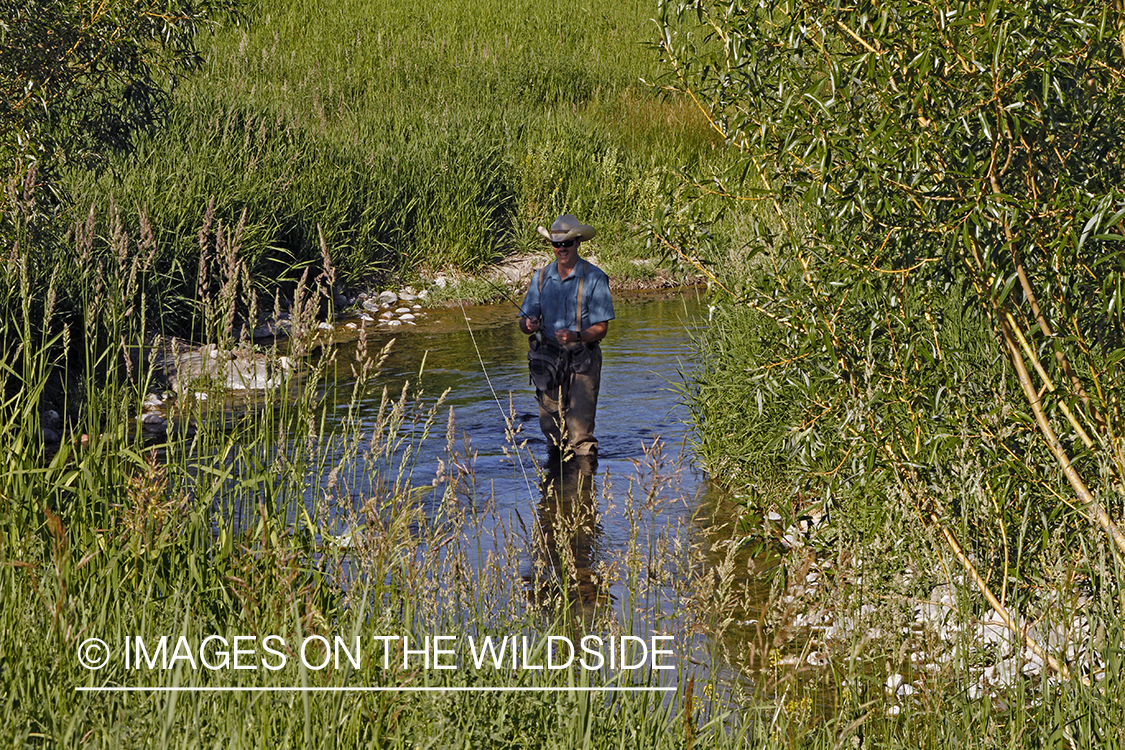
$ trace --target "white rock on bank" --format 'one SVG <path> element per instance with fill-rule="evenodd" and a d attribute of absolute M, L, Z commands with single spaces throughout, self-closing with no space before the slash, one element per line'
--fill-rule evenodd
<path fill-rule="evenodd" d="M 824 519 L 824 513 L 817 509 L 813 509 L 806 513 L 807 517 L 788 527 L 780 540 L 781 545 L 790 551 L 804 546 L 806 542 Z"/>
<path fill-rule="evenodd" d="M 991 612 L 987 618 L 979 623 L 975 630 L 974 635 L 979 642 L 986 645 L 998 645 L 1001 656 L 1007 656 L 1012 652 L 1014 635 L 997 612 Z"/>
<path fill-rule="evenodd" d="M 895 694 L 900 686 L 904 684 L 905 678 L 900 673 L 892 673 L 887 679 L 885 685 L 885 691 L 889 694 Z"/>
<path fill-rule="evenodd" d="M 956 604 L 956 592 L 952 584 L 942 584 L 933 588 L 927 601 L 919 603 L 914 609 L 914 618 L 916 622 L 936 633 L 941 639 L 948 639 L 955 633 L 960 632 L 960 627 L 953 616 Z"/>
<path fill-rule="evenodd" d="M 1012 687 L 1022 674 L 1022 659 L 1018 656 L 1002 660 L 996 664 L 985 668 L 982 677 L 984 684 L 995 687 Z"/>
<path fill-rule="evenodd" d="M 1024 658 L 1024 663 L 1022 669 L 1022 673 L 1028 676 L 1032 676 L 1040 674 L 1046 666 L 1044 660 L 1028 648 L 1023 654 Z"/>
<path fill-rule="evenodd" d="M 818 651 L 813 650 L 808 656 L 806 660 L 809 665 L 816 667 L 823 667 L 827 665 L 829 661 L 826 655 Z"/>

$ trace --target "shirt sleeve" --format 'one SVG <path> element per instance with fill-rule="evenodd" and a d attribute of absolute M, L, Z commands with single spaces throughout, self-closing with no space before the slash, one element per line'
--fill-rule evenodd
<path fill-rule="evenodd" d="M 587 295 L 587 304 L 584 315 L 588 327 L 594 324 L 611 320 L 615 317 L 609 286 L 609 280 L 607 275 L 599 269 L 598 273 L 591 274 L 589 279 L 590 283 Z"/>

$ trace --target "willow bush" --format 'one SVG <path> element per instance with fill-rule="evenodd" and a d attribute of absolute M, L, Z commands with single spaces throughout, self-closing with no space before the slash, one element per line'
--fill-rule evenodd
<path fill-rule="evenodd" d="M 4 0 L 0 5 L 0 150 L 7 158 L 22 161 L 16 171 L 26 170 L 32 163 L 45 166 L 44 172 L 73 162 L 102 168 L 111 153 L 128 150 L 139 134 L 150 132 L 167 114 L 176 77 L 199 68 L 203 60 L 197 45 L 197 33 L 221 18 L 236 17 L 237 0 L 205 0 L 191 3 L 169 0 L 82 2 L 75 0 Z"/>
<path fill-rule="evenodd" d="M 905 500 L 959 560 L 967 577 L 1016 631 L 1015 614 L 1051 575 L 1082 583 L 1113 611 L 1116 561 L 1125 548 L 1119 527 L 1125 471 L 1122 295 L 1125 203 L 1125 11 L 1119 3 L 1027 0 L 830 3 L 800 0 L 722 3 L 696 0 L 661 3 L 669 87 L 690 95 L 741 161 L 738 172 L 687 173 L 674 192 L 682 207 L 701 195 L 721 195 L 732 205 L 757 204 L 737 255 L 755 261 L 724 275 L 725 249 L 698 231 L 709 217 L 683 208 L 656 227 L 657 238 L 711 272 L 722 300 L 717 315 L 748 318 L 737 334 L 765 342 L 752 363 L 734 367 L 715 350 L 703 375 L 745 394 L 738 414 L 768 431 L 754 440 L 792 460 L 807 496 L 826 495 L 842 510 L 865 511 Z M 706 390 L 699 390 L 697 412 L 708 430 Z M 785 409 L 765 409 L 761 397 L 787 400 Z"/>

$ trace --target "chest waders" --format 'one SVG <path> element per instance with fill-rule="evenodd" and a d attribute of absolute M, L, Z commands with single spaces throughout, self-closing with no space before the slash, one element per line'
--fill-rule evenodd
<path fill-rule="evenodd" d="M 570 384 L 574 374 L 583 371 L 588 364 L 590 348 L 583 344 L 578 348 L 572 350 L 558 344 L 556 340 L 543 336 L 542 331 L 538 331 L 529 338 L 529 351 L 528 356 L 530 380 L 537 390 L 550 395 L 558 394 L 558 404 L 564 409 L 569 403 Z M 585 275 L 579 276 L 576 303 L 576 329 L 581 331 L 582 305 Z M 542 305 L 542 290 L 548 265 L 539 271 L 538 286 Z M 554 264 L 557 270 L 557 260 Z"/>

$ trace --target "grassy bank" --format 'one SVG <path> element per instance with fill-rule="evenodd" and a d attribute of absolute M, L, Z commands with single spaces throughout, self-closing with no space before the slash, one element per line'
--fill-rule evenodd
<path fill-rule="evenodd" d="M 461 5 L 436 16 L 420 4 L 290 3 L 247 8 L 254 25 L 219 32 L 209 43 L 207 71 L 181 81 L 168 122 L 98 176 L 78 171 L 65 175 L 71 206 L 47 206 L 20 174 L 7 194 L 0 327 L 0 437 L 7 446 L 0 473 L 0 735 L 13 747 L 483 746 L 517 747 L 742 746 L 722 701 L 690 697 L 692 675 L 702 687 L 712 674 L 679 657 L 672 675 L 581 670 L 453 670 L 380 663 L 312 669 L 297 664 L 297 647 L 309 638 L 451 635 L 529 635 L 532 662 L 540 663 L 547 634 L 672 632 L 662 605 L 668 591 L 706 579 L 673 580 L 661 565 L 693 566 L 654 553 L 672 547 L 671 530 L 648 529 L 647 488 L 626 490 L 636 542 L 604 582 L 628 592 L 629 610 L 603 600 L 591 620 L 575 615 L 577 567 L 566 543 L 551 551 L 536 546 L 534 528 L 484 525 L 489 497 L 473 494 L 469 459 L 450 453 L 447 465 L 465 467 L 434 489 L 435 476 L 414 476 L 406 435 L 443 428 L 441 403 L 392 393 L 377 414 L 353 414 L 342 433 L 324 432 L 325 393 L 337 383 L 332 349 L 300 361 L 293 388 L 271 391 L 229 413 L 188 392 L 178 401 L 169 436 L 147 443 L 138 425 L 146 395 L 163 387 L 152 366 L 153 333 L 186 332 L 227 349 L 238 343 L 233 321 L 271 304 L 279 288 L 291 295 L 308 265 L 313 311 L 330 304 L 329 258 L 345 284 L 449 266 L 473 271 L 528 243 L 536 226 L 567 210 L 598 226 L 603 258 L 642 252 L 633 232 L 658 207 L 661 170 L 710 153 L 711 140 L 683 106 L 661 101 L 642 86 L 645 10 L 606 2 L 579 15 L 564 5 Z M 273 633 L 286 641 L 287 670 L 210 668 L 196 649 L 208 636 L 264 638 Z M 181 637 L 194 645 L 168 668 L 124 663 L 123 645 L 140 635 L 151 650 L 166 634 L 173 655 Z M 527 693 L 332 692 L 353 688 L 531 688 Z M 94 637 L 105 641 L 113 657 L 101 670 L 84 667 Z M 562 688 L 658 685 L 673 693 L 581 692 Z M 262 358 L 276 370 L 281 353 L 241 341 L 240 356 Z M 195 692 L 229 687 L 286 688 L 285 692 Z M 483 562 L 476 556 L 485 542 L 500 552 Z M 375 351 L 360 379 L 376 378 Z M 128 693 L 79 688 L 162 688 Z M 558 529 L 591 523 L 559 517 Z"/>
<path fill-rule="evenodd" d="M 628 607 L 606 596 L 582 606 L 572 536 L 588 535 L 591 508 L 561 502 L 542 511 L 552 542 L 536 542 L 538 528 L 498 519 L 472 481 L 472 458 L 456 454 L 452 419 L 439 394 L 425 398 L 404 388 L 372 411 L 329 401 L 339 366 L 332 345 L 299 361 L 287 386 L 264 391 L 231 413 L 189 392 L 176 401 L 167 438 L 147 443 L 137 425 L 144 397 L 159 386 L 148 354 L 156 349 L 126 292 L 136 247 L 121 240 L 113 247 L 92 244 L 87 261 L 64 269 L 77 287 L 78 315 L 91 333 L 72 346 L 52 346 L 29 319 L 0 321 L 7 395 L 0 407 L 0 435 L 8 447 L 0 464 L 0 677 L 4 685 L 0 737 L 18 747 L 366 747 L 433 746 L 560 747 L 681 746 L 686 733 L 721 747 L 741 746 L 724 728 L 726 710 L 716 701 L 683 702 L 689 677 L 705 683 L 710 672 L 691 666 L 691 633 L 664 613 L 664 597 L 702 583 L 672 572 L 692 569 L 691 560 L 663 554 L 685 530 L 656 525 L 649 487 L 616 488 L 632 524 L 629 550 L 608 567 L 598 585 L 627 593 Z M 622 635 L 674 634 L 673 670 L 542 669 L 547 636 Z M 527 668 L 473 664 L 471 654 L 459 649 L 460 668 L 440 671 L 421 659 L 383 661 L 377 637 L 421 639 L 441 635 L 463 645 L 470 638 L 528 636 Z M 40 395 L 49 385 L 56 357 L 80 357 L 89 376 L 76 404 L 64 404 L 59 441 L 45 445 Z M 30 309 L 24 257 L 4 267 L 0 294 L 7 309 Z M 444 472 L 416 465 L 413 441 L 447 429 L 449 449 Z M 380 356 L 360 339 L 354 394 L 378 375 Z M 324 665 L 324 643 L 335 644 L 337 635 L 357 659 Z M 224 321 L 222 292 L 196 311 L 204 319 Z M 588 692 L 573 688 L 661 686 L 673 692 Z M 238 657 L 233 649 L 263 643 L 272 634 L 276 651 Z M 99 669 L 83 664 L 101 654 L 90 639 L 104 640 L 111 660 Z M 338 432 L 324 428 L 327 409 L 348 411 Z M 240 353 L 276 363 L 281 352 L 243 347 Z M 230 328 L 209 328 L 216 341 L 232 341 Z M 526 688 L 525 692 L 455 692 L 488 688 Z M 607 488 L 597 503 L 614 502 Z M 42 329 L 56 328 L 49 312 Z M 322 282 L 311 293 L 329 294 Z"/>
<path fill-rule="evenodd" d="M 230 226 L 246 211 L 243 249 L 253 276 L 265 287 L 280 277 L 292 281 L 302 264 L 319 262 L 319 235 L 322 231 L 343 283 L 352 284 L 425 269 L 479 270 L 502 255 L 534 246 L 536 227 L 567 211 L 600 228 L 594 250 L 607 265 L 648 253 L 638 230 L 662 210 L 661 184 L 669 170 L 716 158 L 715 141 L 697 112 L 675 97 L 667 100 L 639 81 L 657 74 L 650 6 L 645 2 L 598 3 L 580 12 L 562 3 L 446 3 L 439 13 L 415 3 L 330 1 L 313 3 L 281 2 L 248 5 L 249 27 L 224 29 L 205 43 L 206 69 L 181 83 L 170 119 L 161 130 L 98 179 L 85 172 L 71 174 L 68 184 L 76 205 L 143 207 L 151 223 L 167 285 L 187 286 L 196 228 L 211 198 Z"/>

